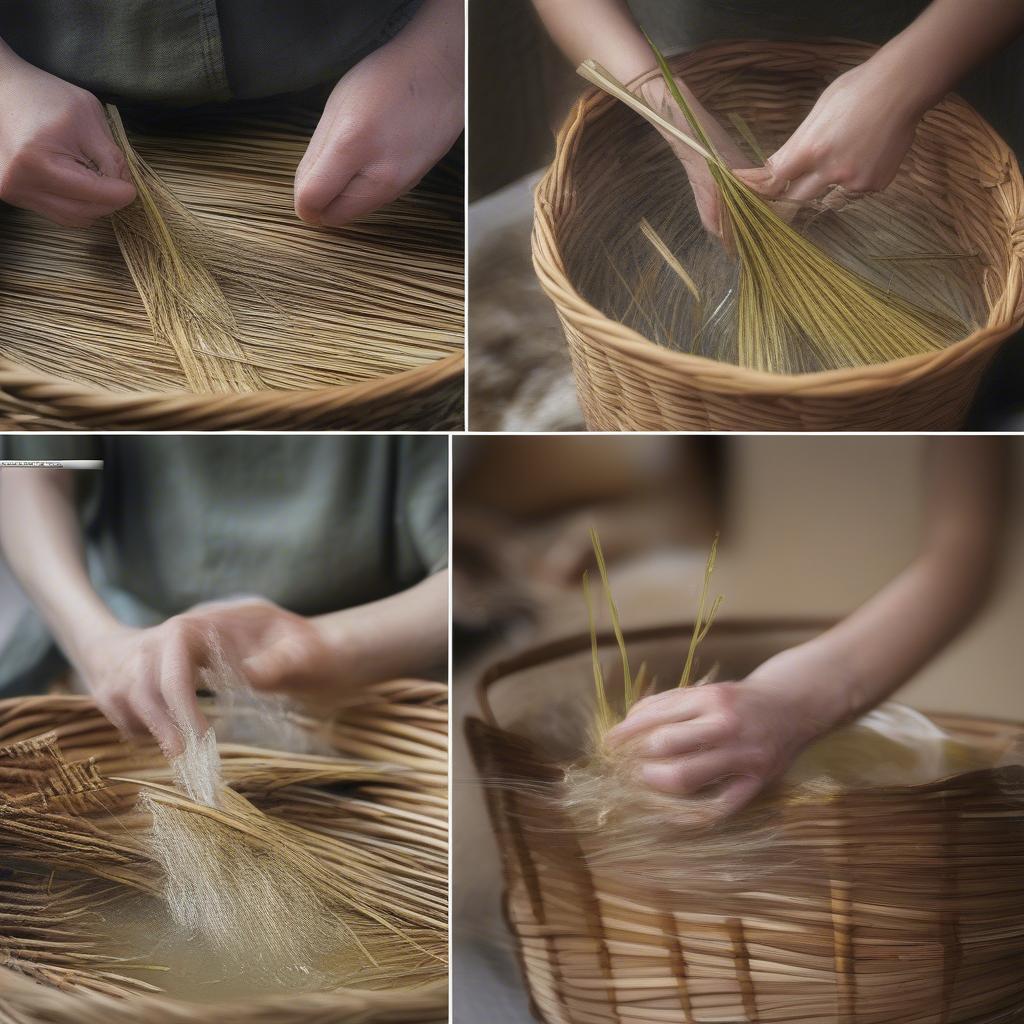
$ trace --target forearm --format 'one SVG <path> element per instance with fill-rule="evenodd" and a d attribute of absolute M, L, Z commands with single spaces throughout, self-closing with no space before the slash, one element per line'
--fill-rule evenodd
<path fill-rule="evenodd" d="M 444 570 L 400 593 L 378 601 L 322 616 L 314 620 L 330 647 L 337 652 L 340 665 L 344 666 L 346 685 L 356 685 L 420 674 L 441 668 L 446 664 L 448 641 L 448 571 Z"/>
<path fill-rule="evenodd" d="M 747 679 L 783 695 L 799 715 L 808 739 L 854 718 L 888 698 L 963 630 L 977 607 L 980 584 L 971 567 L 942 564 L 931 554 L 920 557 L 888 586 L 851 615 L 819 637 L 769 660 Z"/>
<path fill-rule="evenodd" d="M 1004 517 L 1005 445 L 995 438 L 946 438 L 932 440 L 928 452 L 930 470 L 924 536 L 919 556 L 885 588 L 833 628 L 812 641 L 769 660 L 747 680 L 781 694 L 794 711 L 806 739 L 860 715 L 895 692 L 960 633 L 978 611 L 990 591 L 995 576 Z"/>
<path fill-rule="evenodd" d="M 0 477 L 0 539 L 8 564 L 33 602 L 69 660 L 78 667 L 87 639 L 117 625 L 116 620 L 96 591 L 88 577 L 81 531 L 73 501 L 73 472 L 67 470 L 5 469 Z"/>
<path fill-rule="evenodd" d="M 589 58 L 596 60 L 626 84 L 655 67 L 655 59 L 625 0 L 534 0 L 534 5 L 545 27 L 558 47 L 575 66 Z"/>
<path fill-rule="evenodd" d="M 895 81 L 899 82 L 899 92 L 894 98 L 910 105 L 917 115 L 922 115 L 939 101 L 970 70 L 1024 30 L 1024 0 L 935 0 L 911 25 L 882 48 L 873 60 L 892 71 Z"/>

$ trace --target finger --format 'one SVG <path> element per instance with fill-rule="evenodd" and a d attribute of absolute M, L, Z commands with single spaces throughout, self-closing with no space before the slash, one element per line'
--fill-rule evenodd
<path fill-rule="evenodd" d="M 365 216 L 392 202 L 415 185 L 417 180 L 399 183 L 388 177 L 375 175 L 371 172 L 360 171 L 352 177 L 344 189 L 324 210 L 321 216 L 321 223 L 326 226 L 340 227 L 360 217 Z"/>
<path fill-rule="evenodd" d="M 658 791 L 678 795 L 693 795 L 711 784 L 736 775 L 736 756 L 734 751 L 720 750 L 657 762 L 644 762 L 640 769 L 640 777 L 645 784 Z"/>
<path fill-rule="evenodd" d="M 40 193 L 24 204 L 24 208 L 34 211 L 52 222 L 65 227 L 78 228 L 90 228 L 102 214 L 94 207 L 74 201 L 44 193 Z"/>
<path fill-rule="evenodd" d="M 727 732 L 722 719 L 710 715 L 690 721 L 654 727 L 637 739 L 633 748 L 639 758 L 650 760 L 663 760 L 704 751 L 723 739 Z"/>
<path fill-rule="evenodd" d="M 722 818 L 728 818 L 745 807 L 759 794 L 763 787 L 763 780 L 752 774 L 738 777 L 722 789 L 715 799 L 718 811 Z"/>
<path fill-rule="evenodd" d="M 734 175 L 751 189 L 768 198 L 774 198 L 777 193 L 778 182 L 768 166 L 759 167 L 734 169 Z M 784 186 L 785 182 L 780 183 Z"/>
<path fill-rule="evenodd" d="M 126 694 L 109 697 L 97 698 L 97 706 L 104 715 L 125 739 L 132 739 L 150 735 L 143 721 L 139 719 L 128 700 Z"/>
<path fill-rule="evenodd" d="M 200 738 L 209 730 L 209 723 L 200 709 L 196 692 L 196 663 L 189 646 L 182 635 L 170 640 L 164 647 L 161 657 L 159 690 L 162 698 L 179 730 L 179 736 Z"/>
<path fill-rule="evenodd" d="M 302 680 L 305 661 L 303 646 L 297 641 L 292 639 L 283 639 L 269 646 L 264 650 L 242 662 L 242 670 L 250 684 L 256 690 L 272 691 L 289 688 Z"/>
<path fill-rule="evenodd" d="M 181 731 L 172 718 L 171 712 L 158 689 L 154 690 L 148 689 L 134 696 L 132 706 L 135 714 L 144 724 L 146 729 L 156 740 L 166 758 L 170 761 L 184 753 L 185 745 Z"/>
<path fill-rule="evenodd" d="M 71 158 L 54 163 L 48 168 L 49 172 L 45 187 L 47 193 L 101 207 L 108 213 L 130 204 L 136 198 L 136 190 L 133 184 L 117 176 L 108 176 L 82 165 Z"/>
<path fill-rule="evenodd" d="M 832 189 L 835 183 L 830 181 L 824 173 L 819 171 L 814 171 L 802 177 L 793 181 L 790 189 L 784 198 L 797 202 L 807 202 L 822 197 Z"/>
<path fill-rule="evenodd" d="M 607 734 L 606 741 L 613 746 L 622 744 L 642 733 L 657 726 L 688 721 L 698 717 L 701 713 L 700 702 L 692 699 L 694 694 L 679 690 L 669 691 L 676 699 L 672 701 L 661 701 L 645 705 L 643 701 L 637 703 L 630 711 L 624 721 L 616 726 Z"/>

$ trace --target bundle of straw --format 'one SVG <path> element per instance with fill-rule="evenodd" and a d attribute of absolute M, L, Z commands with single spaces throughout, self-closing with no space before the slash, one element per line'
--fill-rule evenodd
<path fill-rule="evenodd" d="M 78 698 L 35 698 L 0 702 L 0 857 L 18 870 L 3 874 L 0 889 L 0 1022 L 191 1020 L 266 1019 L 312 1023 L 353 1012 L 352 1020 L 431 1021 L 444 1019 L 447 939 L 447 716 L 444 685 L 413 680 L 378 685 L 340 721 L 325 724 L 295 716 L 294 723 L 328 741 L 331 755 L 293 754 L 240 744 L 219 745 L 224 788 L 212 808 L 173 787 L 170 768 L 154 745 L 128 746 L 89 702 Z M 266 996 L 228 999 L 204 1009 L 169 994 L 203 991 L 144 945 L 165 932 L 188 946 L 197 943 L 231 987 Z M 143 908 L 142 948 L 130 948 L 132 933 L 120 933 Z M 280 1018 L 273 992 L 295 990 Z M 163 909 L 165 900 L 186 892 L 187 903 Z M 205 707 L 216 726 L 219 710 Z"/>
<path fill-rule="evenodd" d="M 664 82 L 689 126 L 692 136 L 672 123 L 593 60 L 585 61 L 578 69 L 580 75 L 619 100 L 704 159 L 720 191 L 727 235 L 736 252 L 740 270 L 737 321 L 738 365 L 777 373 L 791 372 L 804 362 L 800 349 L 809 348 L 816 364 L 825 369 L 872 365 L 939 350 L 965 336 L 966 324 L 945 312 L 923 309 L 882 289 L 834 261 L 787 222 L 735 175 L 720 155 L 684 97 L 664 57 L 651 42 Z M 676 259 L 672 268 L 678 273 L 682 268 Z M 665 257 L 665 245 L 654 242 Z M 681 276 L 693 287 L 684 269 Z"/>

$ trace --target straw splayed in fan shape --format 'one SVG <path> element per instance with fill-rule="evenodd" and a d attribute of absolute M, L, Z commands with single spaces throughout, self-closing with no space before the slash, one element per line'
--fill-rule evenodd
<path fill-rule="evenodd" d="M 720 190 L 726 232 L 738 258 L 737 359 L 741 366 L 774 373 L 799 372 L 808 361 L 823 369 L 866 366 L 939 350 L 965 337 L 967 326 L 955 316 L 918 307 L 897 295 L 891 294 L 837 263 L 789 224 L 730 170 L 685 99 L 665 59 L 651 42 L 668 89 L 693 132 L 692 138 L 631 92 L 595 61 L 583 62 L 578 73 L 702 156 Z M 664 246 L 648 226 L 640 228 L 664 258 Z M 807 347 L 814 359 L 806 360 L 801 350 Z M 682 264 L 669 260 L 677 274 Z"/>
<path fill-rule="evenodd" d="M 245 353 L 235 338 L 236 324 L 226 298 L 203 258 L 202 227 L 133 149 L 116 108 L 108 104 L 107 110 L 114 137 L 124 154 L 133 184 L 138 192 L 137 200 L 111 217 L 118 244 L 150 318 L 155 336 L 166 340 L 172 346 L 190 387 L 197 392 L 240 392 L 260 389 L 261 381 L 255 370 L 245 362 Z"/>

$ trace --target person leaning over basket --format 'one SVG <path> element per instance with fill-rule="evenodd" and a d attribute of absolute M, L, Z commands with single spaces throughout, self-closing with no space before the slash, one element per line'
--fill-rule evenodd
<path fill-rule="evenodd" d="M 632 12 L 650 34 L 673 48 L 689 49 L 710 40 L 743 37 L 782 39 L 840 37 L 885 43 L 868 61 L 840 76 L 825 89 L 811 113 L 764 167 L 740 171 L 737 175 L 766 197 L 797 202 L 826 198 L 827 205 L 839 205 L 860 194 L 883 190 L 892 182 L 913 142 L 918 120 L 974 68 L 978 71 L 964 83 L 963 91 L 1020 155 L 1024 146 L 1024 56 L 1019 45 L 993 56 L 1024 31 L 1024 0 L 860 0 L 856 3 L 822 3 L 818 0 L 746 0 L 741 4 L 719 0 L 559 0 L 533 0 L 554 41 L 575 64 L 592 57 L 625 84 L 648 74 L 657 65 Z M 717 191 L 704 160 L 675 140 L 672 144 L 687 172 L 705 228 L 719 236 L 723 231 Z M 681 82 L 686 97 L 730 166 L 744 169 L 750 162 Z M 660 76 L 653 75 L 639 89 L 650 104 L 691 135 Z"/>
<path fill-rule="evenodd" d="M 269 97 L 336 82 L 295 177 L 295 209 L 302 221 L 336 227 L 376 209 L 411 189 L 457 140 L 463 125 L 463 0 L 145 0 L 123 0 L 103 4 L 82 0 L 0 0 L 0 199 L 66 226 L 83 227 L 131 203 L 135 197 L 122 154 L 112 138 L 98 95 L 110 100 L 186 107 L 200 103 Z"/>
<path fill-rule="evenodd" d="M 0 697 L 43 691 L 71 667 L 111 722 L 128 735 L 153 734 L 169 757 L 182 751 L 181 728 L 206 729 L 196 698 L 198 673 L 218 647 L 255 689 L 284 694 L 325 709 L 370 682 L 445 672 L 447 652 L 447 439 L 430 437 L 270 437 L 5 438 L 5 459 L 102 458 L 103 470 L 0 469 L 0 542 L 9 565 L 34 604 L 0 652 Z"/>
<path fill-rule="evenodd" d="M 782 775 L 803 748 L 829 731 L 861 715 L 894 693 L 966 627 L 992 590 L 999 553 L 1005 502 L 1006 448 L 1000 438 L 947 437 L 929 442 L 924 537 L 918 556 L 900 575 L 853 613 L 816 638 L 772 657 L 743 680 L 662 692 L 638 702 L 606 738 L 609 744 L 634 743 L 642 778 L 652 789 L 689 796 L 716 782 L 723 785 L 717 811 L 727 816 L 746 804 L 767 784 Z M 823 571 L 828 572 L 827 555 L 822 557 Z"/>

